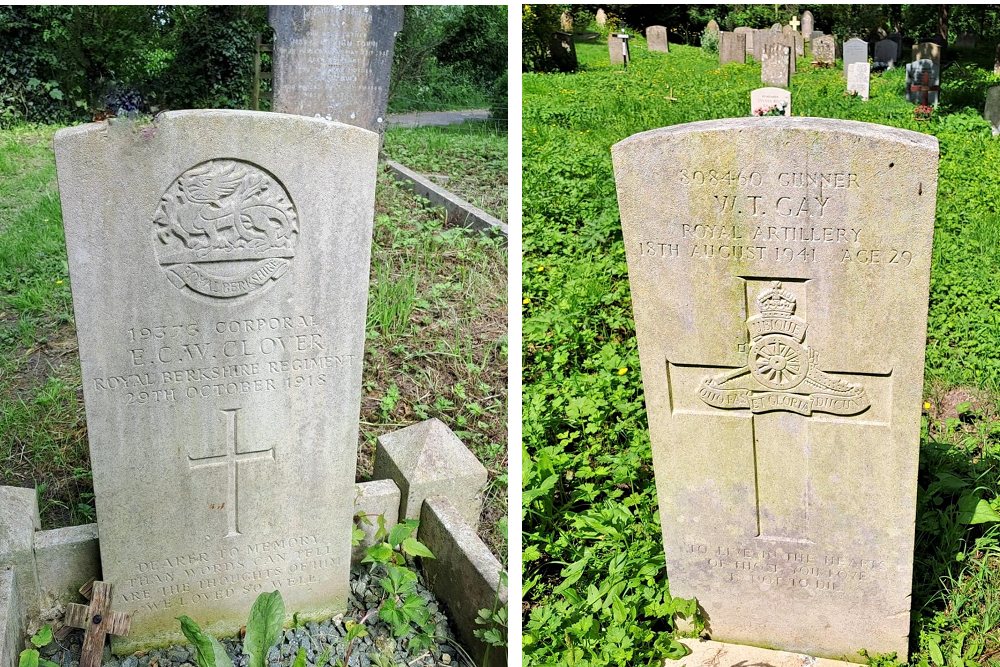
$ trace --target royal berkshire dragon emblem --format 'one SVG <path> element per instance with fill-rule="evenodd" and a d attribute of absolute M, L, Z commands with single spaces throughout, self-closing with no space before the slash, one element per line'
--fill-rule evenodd
<path fill-rule="evenodd" d="M 819 369 L 818 353 L 804 344 L 808 325 L 803 319 L 795 316 L 796 299 L 793 293 L 782 288 L 781 282 L 775 281 L 756 298 L 759 314 L 749 318 L 746 323 L 750 337 L 747 365 L 704 380 L 697 393 L 706 404 L 723 409 L 749 409 L 754 413 L 774 411 L 789 411 L 808 416 L 815 412 L 848 416 L 861 413 L 871 405 L 863 387 L 838 379 Z"/>
<path fill-rule="evenodd" d="M 165 192 L 153 217 L 158 260 L 172 283 L 180 290 L 189 289 L 202 295 L 224 299 L 233 299 L 253 293 L 281 277 L 287 271 L 293 255 L 298 232 L 296 210 L 287 192 L 274 176 L 251 163 L 230 159 L 216 159 L 199 164 L 182 173 Z"/>

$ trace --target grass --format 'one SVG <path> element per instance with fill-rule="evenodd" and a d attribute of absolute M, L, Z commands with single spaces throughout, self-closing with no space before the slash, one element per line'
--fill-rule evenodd
<path fill-rule="evenodd" d="M 691 47 L 671 44 L 671 54 L 648 54 L 640 36 L 631 43 L 633 60 L 627 71 L 609 66 L 606 44 L 576 44 L 583 69 L 577 74 L 523 75 L 524 318 L 523 475 L 525 664 L 651 664 L 678 653 L 673 613 L 687 603 L 672 598 L 663 557 L 648 434 L 610 152 L 611 145 L 638 132 L 679 123 L 749 115 L 749 92 L 761 86 L 759 65 L 718 65 L 717 57 Z M 873 76 L 868 103 L 846 95 L 841 68 L 815 69 L 802 59 L 791 83 L 793 115 L 859 120 L 934 134 L 941 145 L 924 391 L 926 400 L 921 443 L 910 661 L 911 665 L 1000 664 L 1000 632 L 990 620 L 1000 618 L 997 569 L 1000 560 L 1000 351 L 999 281 L 1000 145 L 981 116 L 987 86 L 1000 84 L 988 59 L 974 55 L 943 70 L 941 107 L 930 122 L 917 122 L 903 95 L 904 70 Z M 896 664 L 888 657 L 874 657 L 874 664 Z"/>
<path fill-rule="evenodd" d="M 450 426 L 487 466 L 491 477 L 480 531 L 492 549 L 506 561 L 506 248 L 468 230 L 443 228 L 444 212 L 409 193 L 380 171 L 377 190 L 363 394 L 358 480 L 370 475 L 376 436 L 433 416 Z M 95 521 L 86 427 L 66 256 L 51 143 L 56 127 L 24 127 L 0 131 L 0 485 L 38 486 L 43 526 L 49 528 Z"/>
<path fill-rule="evenodd" d="M 439 185 L 506 222 L 508 218 L 507 134 L 493 121 L 467 121 L 460 124 L 439 127 L 391 128 L 386 132 L 384 150 L 387 157 L 423 174 Z"/>

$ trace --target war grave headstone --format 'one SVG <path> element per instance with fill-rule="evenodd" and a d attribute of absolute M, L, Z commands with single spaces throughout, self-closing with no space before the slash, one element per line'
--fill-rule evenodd
<path fill-rule="evenodd" d="M 853 38 L 843 43 L 843 53 L 844 75 L 848 77 L 848 72 L 850 64 L 863 62 L 868 64 L 868 43 L 858 38 Z"/>
<path fill-rule="evenodd" d="M 789 84 L 790 72 L 791 49 L 783 44 L 773 43 L 764 47 L 761 71 L 761 82 L 770 86 L 787 88 Z"/>
<path fill-rule="evenodd" d="M 833 64 L 835 61 L 835 38 L 831 35 L 823 35 L 812 40 L 812 58 L 814 62 L 822 64 Z"/>
<path fill-rule="evenodd" d="M 937 107 L 939 99 L 940 85 L 940 66 L 931 59 L 923 59 L 906 64 L 906 93 L 908 101 L 914 104 Z"/>
<path fill-rule="evenodd" d="M 606 25 L 607 19 L 606 14 L 603 8 L 599 8 L 596 13 L 595 17 L 595 21 L 597 25 L 602 27 Z"/>
<path fill-rule="evenodd" d="M 926 59 L 932 60 L 939 65 L 941 61 L 941 46 L 932 42 L 921 42 L 913 45 L 912 50 L 912 60 L 915 61 Z"/>
<path fill-rule="evenodd" d="M 899 46 L 896 41 L 889 39 L 884 39 L 875 43 L 874 50 L 874 64 L 881 69 L 889 69 L 895 66 Z"/>
<path fill-rule="evenodd" d="M 610 33 L 608 39 L 608 45 L 611 65 L 622 65 L 627 67 L 630 57 L 628 41 L 631 37 L 626 33 Z"/>
<path fill-rule="evenodd" d="M 164 113 L 146 127 L 115 121 L 73 127 L 56 133 L 55 149 L 78 336 L 104 580 L 115 587 L 113 610 L 133 615 L 131 635 L 113 644 L 119 653 L 183 640 L 176 618 L 183 613 L 195 617 L 213 634 L 236 634 L 259 592 L 280 589 L 290 612 L 316 619 L 343 612 L 347 606 L 364 338 L 379 135 L 360 128 L 305 116 L 243 111 L 179 111 Z"/>
<path fill-rule="evenodd" d="M 648 26 L 646 30 L 647 47 L 649 51 L 663 52 L 668 54 L 669 50 L 667 29 L 663 26 Z"/>
<path fill-rule="evenodd" d="M 776 108 L 782 111 L 784 116 L 791 116 L 791 93 L 787 89 L 772 87 L 765 87 L 751 91 L 750 98 L 750 111 L 752 115 L 759 116 L 763 116 L 771 110 Z"/>
<path fill-rule="evenodd" d="M 320 117 L 381 132 L 385 129 L 391 68 L 396 34 L 402 29 L 403 7 L 398 5 L 272 5 L 269 9 L 269 22 L 275 33 L 273 56 L 273 111 Z"/>
<path fill-rule="evenodd" d="M 802 14 L 801 23 L 801 29 L 800 31 L 805 38 L 806 41 L 810 41 L 814 28 L 814 19 L 811 11 L 807 10 Z"/>
<path fill-rule="evenodd" d="M 1000 86 L 992 86 L 987 91 L 986 102 L 984 112 L 984 117 L 990 124 L 992 128 L 992 132 L 994 136 L 1000 134 Z"/>
<path fill-rule="evenodd" d="M 937 180 L 938 142 L 933 136 L 860 122 L 810 118 L 745 118 L 690 123 L 637 134 L 613 146 L 612 151 L 649 424 L 671 594 L 699 600 L 715 640 L 800 652 L 812 656 L 862 661 L 858 649 L 907 657 L 928 288 Z"/>
<path fill-rule="evenodd" d="M 870 71 L 871 65 L 867 62 L 855 62 L 849 66 L 847 76 L 847 91 L 858 96 L 864 100 L 868 100 L 870 93 Z"/>
<path fill-rule="evenodd" d="M 711 32 L 717 35 L 721 32 L 719 24 L 714 20 L 716 19 L 711 19 L 706 26 L 706 31 Z"/>
<path fill-rule="evenodd" d="M 725 64 L 730 62 L 745 63 L 746 53 L 746 49 L 745 44 L 746 38 L 745 34 L 724 31 L 720 33 L 720 64 Z"/>

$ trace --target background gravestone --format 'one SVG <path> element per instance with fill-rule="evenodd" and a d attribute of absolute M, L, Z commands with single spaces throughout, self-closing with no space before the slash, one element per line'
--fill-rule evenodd
<path fill-rule="evenodd" d="M 978 36 L 973 33 L 967 32 L 961 34 L 956 40 L 955 47 L 961 49 L 974 49 L 978 42 Z"/>
<path fill-rule="evenodd" d="M 753 44 L 752 55 L 756 62 L 762 63 L 764 48 L 769 45 L 774 43 L 776 38 L 775 34 L 768 30 L 756 30 L 753 35 Z"/>
<path fill-rule="evenodd" d="M 761 79 L 762 83 L 772 86 L 788 88 L 789 83 L 791 50 L 786 45 L 774 43 L 764 47 L 761 71 L 762 71 Z"/>
<path fill-rule="evenodd" d="M 613 65 L 627 65 L 629 58 L 629 54 L 628 37 L 626 33 L 610 33 L 608 39 L 608 43 L 610 62 Z"/>
<path fill-rule="evenodd" d="M 552 36 L 550 43 L 550 51 L 554 62 L 558 71 L 565 72 L 575 72 L 578 66 L 578 62 L 573 35 L 567 32 L 555 31 Z"/>
<path fill-rule="evenodd" d="M 995 52 L 994 75 L 1000 75 L 1000 43 L 998 43 Z"/>
<path fill-rule="evenodd" d="M 743 35 L 745 39 L 745 49 L 746 47 L 745 55 L 749 56 L 753 56 L 753 43 L 755 30 L 747 27 L 738 27 L 733 30 L 734 33 Z"/>
<path fill-rule="evenodd" d="M 114 609 L 133 614 L 131 636 L 114 640 L 117 653 L 184 640 L 175 617 L 188 613 L 213 633 L 237 633 L 259 591 L 280 589 L 289 612 L 316 619 L 344 612 L 347 601 L 378 135 L 360 128 L 296 115 L 239 111 L 166 112 L 145 128 L 116 120 L 59 130 L 55 148 L 83 379 L 104 580 L 114 584 Z"/>
<path fill-rule="evenodd" d="M 789 74 L 790 76 L 796 73 L 796 44 L 797 42 L 795 34 L 784 34 L 784 33 L 776 37 L 776 43 L 784 45 L 788 47 L 790 52 L 789 59 Z"/>
<path fill-rule="evenodd" d="M 875 43 L 874 50 L 874 62 L 887 69 L 895 66 L 898 49 L 898 43 L 890 39 L 884 39 Z"/>
<path fill-rule="evenodd" d="M 984 117 L 990 124 L 992 128 L 992 132 L 994 136 L 1000 134 L 1000 85 L 988 88 L 984 113 Z"/>
<path fill-rule="evenodd" d="M 751 91 L 750 98 L 750 113 L 756 115 L 759 111 L 766 110 L 776 107 L 781 107 L 784 111 L 783 116 L 791 116 L 791 92 L 785 89 L 773 87 L 765 87 Z"/>
<path fill-rule="evenodd" d="M 568 11 L 564 11 L 560 16 L 560 27 L 562 32 L 573 33 L 573 22 L 572 15 Z"/>
<path fill-rule="evenodd" d="M 903 46 L 903 40 L 904 38 L 902 34 L 898 32 L 888 34 L 888 39 L 893 40 L 897 46 L 897 50 L 896 54 L 895 63 L 899 63 L 902 62 Z"/>
<path fill-rule="evenodd" d="M 720 33 L 720 64 L 725 64 L 730 62 L 745 63 L 746 53 L 746 49 L 745 42 L 746 38 L 745 34 L 724 31 Z"/>
<path fill-rule="evenodd" d="M 807 10 L 802 14 L 801 21 L 801 33 L 804 37 L 806 41 L 810 41 L 814 28 L 814 19 L 811 11 Z"/>
<path fill-rule="evenodd" d="M 937 180 L 938 141 L 929 135 L 852 121 L 806 118 L 759 118 L 698 122 L 645 132 L 616 143 L 612 151 L 649 424 L 671 595 L 699 600 L 715 640 L 760 645 L 823 657 L 859 659 L 858 649 L 907 657 L 928 291 Z M 711 184 L 708 169 L 727 176 Z"/>
<path fill-rule="evenodd" d="M 823 35 L 812 40 L 812 57 L 814 62 L 826 64 L 833 64 L 835 61 L 835 38 L 831 35 Z"/>
<path fill-rule="evenodd" d="M 850 64 L 863 62 L 868 64 L 868 43 L 858 38 L 853 38 L 843 43 L 843 53 L 844 75 L 847 76 Z"/>
<path fill-rule="evenodd" d="M 598 25 L 602 27 L 606 25 L 607 19 L 605 11 L 601 8 L 599 8 L 596 13 L 595 17 L 595 21 Z"/>
<path fill-rule="evenodd" d="M 380 132 L 385 128 L 391 67 L 396 33 L 402 28 L 403 6 L 379 5 L 271 5 L 269 9 L 269 21 L 275 36 L 273 55 L 273 111 L 326 118 Z"/>
<path fill-rule="evenodd" d="M 864 100 L 868 100 L 870 93 L 870 71 L 871 65 L 867 62 L 855 62 L 849 66 L 847 76 L 847 91 L 857 95 Z"/>
<path fill-rule="evenodd" d="M 706 31 L 719 35 L 721 31 L 718 23 L 713 19 L 711 19 L 706 26 Z"/>
<path fill-rule="evenodd" d="M 665 53 L 669 52 L 667 29 L 663 26 L 648 26 L 646 30 L 647 47 L 649 51 L 663 52 Z"/>
<path fill-rule="evenodd" d="M 932 59 L 924 59 L 906 64 L 906 93 L 908 101 L 914 104 L 926 104 L 937 108 L 939 98 L 940 76 L 940 67 Z M 929 90 L 920 90 L 920 88 L 929 88 Z"/>
<path fill-rule="evenodd" d="M 932 42 L 915 43 L 912 48 L 912 60 L 916 61 L 924 59 L 929 59 L 940 65 L 941 59 L 941 46 Z"/>

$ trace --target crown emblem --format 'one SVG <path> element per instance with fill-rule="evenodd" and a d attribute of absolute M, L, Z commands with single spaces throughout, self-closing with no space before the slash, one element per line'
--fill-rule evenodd
<path fill-rule="evenodd" d="M 771 283 L 770 288 L 763 291 L 757 296 L 757 302 L 761 316 L 766 317 L 790 317 L 794 312 L 796 308 L 796 300 L 793 293 L 782 288 L 780 281 L 775 281 Z"/>

